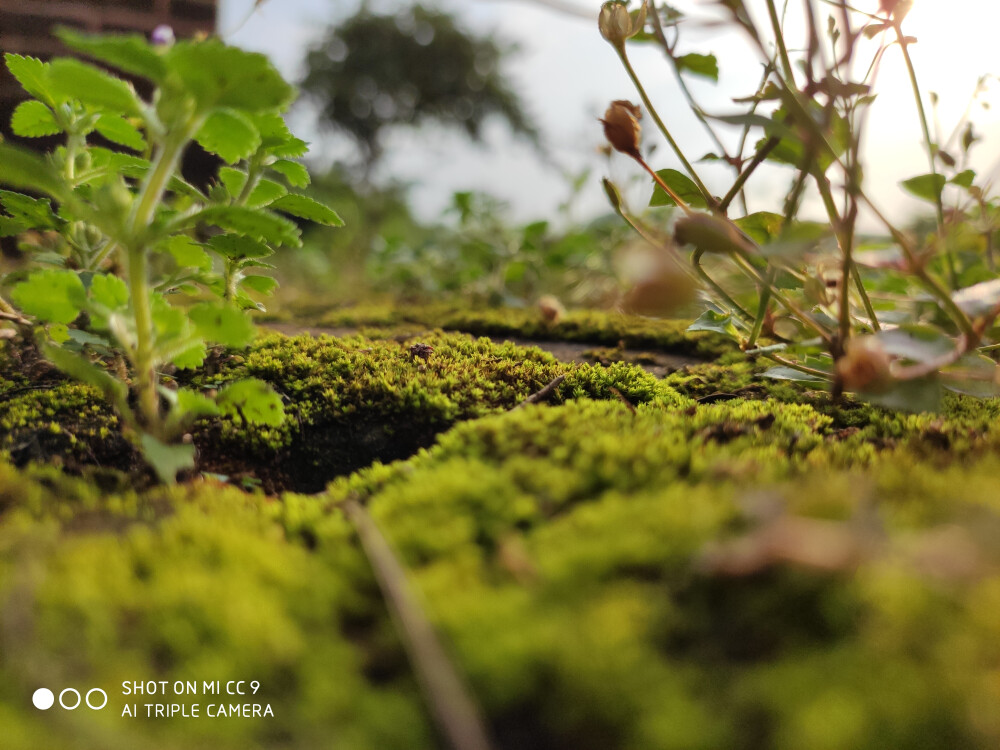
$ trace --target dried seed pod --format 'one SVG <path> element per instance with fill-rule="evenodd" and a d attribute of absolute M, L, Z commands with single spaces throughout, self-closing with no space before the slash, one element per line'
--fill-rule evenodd
<path fill-rule="evenodd" d="M 634 158 L 640 158 L 639 146 L 641 141 L 641 127 L 638 121 L 641 117 L 641 111 L 639 107 L 626 100 L 615 100 L 605 112 L 604 118 L 600 120 L 603 124 L 605 136 L 613 148 Z"/>
<path fill-rule="evenodd" d="M 544 295 L 538 301 L 538 308 L 541 315 L 547 324 L 556 324 L 562 319 L 565 314 L 565 309 L 559 300 L 554 295 Z"/>
<path fill-rule="evenodd" d="M 674 226 L 674 240 L 679 245 L 691 245 L 704 252 L 721 253 L 742 253 L 754 250 L 752 242 L 731 222 L 722 218 L 705 214 L 692 213 L 679 219 Z"/>
<path fill-rule="evenodd" d="M 874 392 L 885 389 L 893 380 L 891 372 L 891 359 L 879 340 L 873 336 L 863 336 L 848 340 L 845 353 L 836 363 L 836 374 L 845 390 Z"/>

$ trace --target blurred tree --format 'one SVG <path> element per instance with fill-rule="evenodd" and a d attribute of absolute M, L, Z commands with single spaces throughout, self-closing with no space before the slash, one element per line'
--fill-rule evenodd
<path fill-rule="evenodd" d="M 381 155 L 381 138 L 386 129 L 398 126 L 415 126 L 427 121 L 460 126 L 472 140 L 480 140 L 485 119 L 494 114 L 503 119 L 515 133 L 526 136 L 537 145 L 537 132 L 525 112 L 518 96 L 508 85 L 499 69 L 506 52 L 493 39 L 475 36 L 461 29 L 451 15 L 417 5 L 393 15 L 374 15 L 364 2 L 359 12 L 333 28 L 306 56 L 308 72 L 301 84 L 306 94 L 321 107 L 322 120 L 351 136 L 362 148 L 362 161 L 368 170 Z"/>

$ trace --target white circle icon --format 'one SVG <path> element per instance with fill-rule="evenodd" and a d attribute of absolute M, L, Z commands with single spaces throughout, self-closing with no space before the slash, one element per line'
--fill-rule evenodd
<path fill-rule="evenodd" d="M 69 710 L 73 710 L 79 707 L 82 699 L 79 691 L 72 688 L 67 688 L 60 692 L 59 697 L 59 702 L 62 708 Z M 62 697 L 68 693 L 72 693 L 76 695 L 77 700 L 75 704 L 71 706 L 65 704 Z"/>
<path fill-rule="evenodd" d="M 32 702 L 35 707 L 40 710 L 48 710 L 54 703 L 55 697 L 52 691 L 46 688 L 39 688 L 32 694 Z"/>
<path fill-rule="evenodd" d="M 106 692 L 98 688 L 90 689 L 86 694 L 86 702 L 88 707 L 94 710 L 98 710 L 102 709 L 107 705 L 108 699 Z M 93 705 L 91 702 L 91 695 L 94 693 L 98 693 L 103 696 L 103 702 L 99 705 Z"/>

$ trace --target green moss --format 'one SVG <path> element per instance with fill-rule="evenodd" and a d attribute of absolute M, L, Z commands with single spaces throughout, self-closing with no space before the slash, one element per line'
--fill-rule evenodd
<path fill-rule="evenodd" d="M 552 340 L 601 344 L 616 347 L 621 341 L 627 348 L 651 348 L 708 359 L 713 359 L 735 349 L 734 344 L 723 337 L 707 333 L 687 333 L 688 321 L 652 319 L 612 312 L 579 310 L 567 312 L 558 323 L 547 322 L 537 310 L 528 308 L 471 309 L 449 305 L 431 305 L 398 307 L 390 305 L 362 305 L 354 307 L 328 309 L 321 312 L 314 306 L 306 307 L 298 315 L 292 310 L 292 317 L 311 324 L 334 327 L 395 327 L 413 325 L 465 332 L 480 336 L 514 337 L 532 340 Z"/>
<path fill-rule="evenodd" d="M 18 471 L 0 463 L 0 647 L 0 711 L 9 748 L 311 748 L 329 745 L 422 749 L 440 746 L 372 574 L 337 504 L 348 497 L 362 499 L 399 554 L 485 712 L 498 747 L 607 749 L 712 748 L 853 748 L 995 747 L 1000 739 L 992 692 L 1000 656 L 1000 500 L 992 402 L 980 408 L 957 398 L 944 416 L 899 416 L 871 409 L 864 427 L 847 431 L 816 403 L 786 404 L 758 397 L 698 404 L 632 367 L 568 368 L 541 354 L 437 333 L 427 362 L 405 359 L 405 341 L 267 339 L 219 377 L 243 371 L 302 386 L 289 403 L 330 399 L 330 414 L 389 407 L 469 418 L 406 462 L 379 464 L 339 479 L 322 496 L 267 498 L 208 483 L 138 493 L 110 485 L 102 491 L 51 469 Z M 260 701 L 274 705 L 274 720 L 124 720 L 120 682 L 145 679 L 260 679 Z M 25 692 L 39 684 L 100 686 L 110 691 L 114 711 L 53 721 L 27 706 Z M 570 372 L 557 400 L 618 389 L 635 405 L 586 399 L 507 411 L 504 406 L 562 370 Z M 485 359 L 490 389 L 474 405 L 452 390 L 472 387 L 459 363 Z M 337 381 L 356 369 L 368 388 L 351 393 Z M 894 442 L 872 443 L 871 434 L 894 434 Z M 200 696 L 170 702 L 213 702 Z"/>

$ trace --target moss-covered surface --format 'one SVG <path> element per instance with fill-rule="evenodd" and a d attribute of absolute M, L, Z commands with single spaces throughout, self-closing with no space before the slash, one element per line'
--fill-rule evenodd
<path fill-rule="evenodd" d="M 291 419 L 281 430 L 252 433 L 234 421 L 206 422 L 195 433 L 203 468 L 248 473 L 278 488 L 341 475 L 321 494 L 266 496 L 200 480 L 177 488 L 130 489 L 127 475 L 95 471 L 81 452 L 75 478 L 56 468 L 0 462 L 0 721 L 4 749 L 342 748 L 419 749 L 443 747 L 374 577 L 340 504 L 359 499 L 393 545 L 486 717 L 498 749 L 550 750 L 995 748 L 1000 744 L 1000 404 L 951 396 L 941 414 L 898 414 L 759 377 L 760 366 L 732 357 L 656 379 L 634 367 L 565 365 L 536 350 L 428 331 L 418 337 L 268 338 L 189 382 L 207 389 L 244 374 L 264 378 L 283 394 Z M 115 418 L 79 387 L 9 371 L 0 384 L 0 439 L 8 462 L 36 431 L 104 429 L 117 436 Z M 213 696 L 124 697 L 123 680 L 260 680 L 259 695 L 239 702 L 271 704 L 274 718 L 206 718 Z M 106 711 L 39 712 L 29 706 L 30 692 L 39 686 L 107 689 L 111 699 Z M 201 703 L 201 719 L 122 719 L 124 704 Z M 511 409 L 561 373 L 567 376 L 548 404 Z M 419 340 L 435 350 L 425 359 L 409 352 Z"/>
<path fill-rule="evenodd" d="M 278 318 L 285 321 L 336 328 L 381 328 L 406 330 L 415 327 L 432 327 L 469 333 L 479 336 L 508 337 L 539 341 L 554 340 L 636 348 L 647 348 L 710 359 L 735 349 L 733 343 L 724 337 L 709 333 L 687 333 L 689 321 L 652 319 L 614 312 L 583 310 L 568 311 L 557 323 L 547 320 L 539 310 L 531 308 L 476 309 L 447 304 L 402 306 L 386 304 L 332 308 L 304 303 L 297 307 L 290 307 Z"/>

